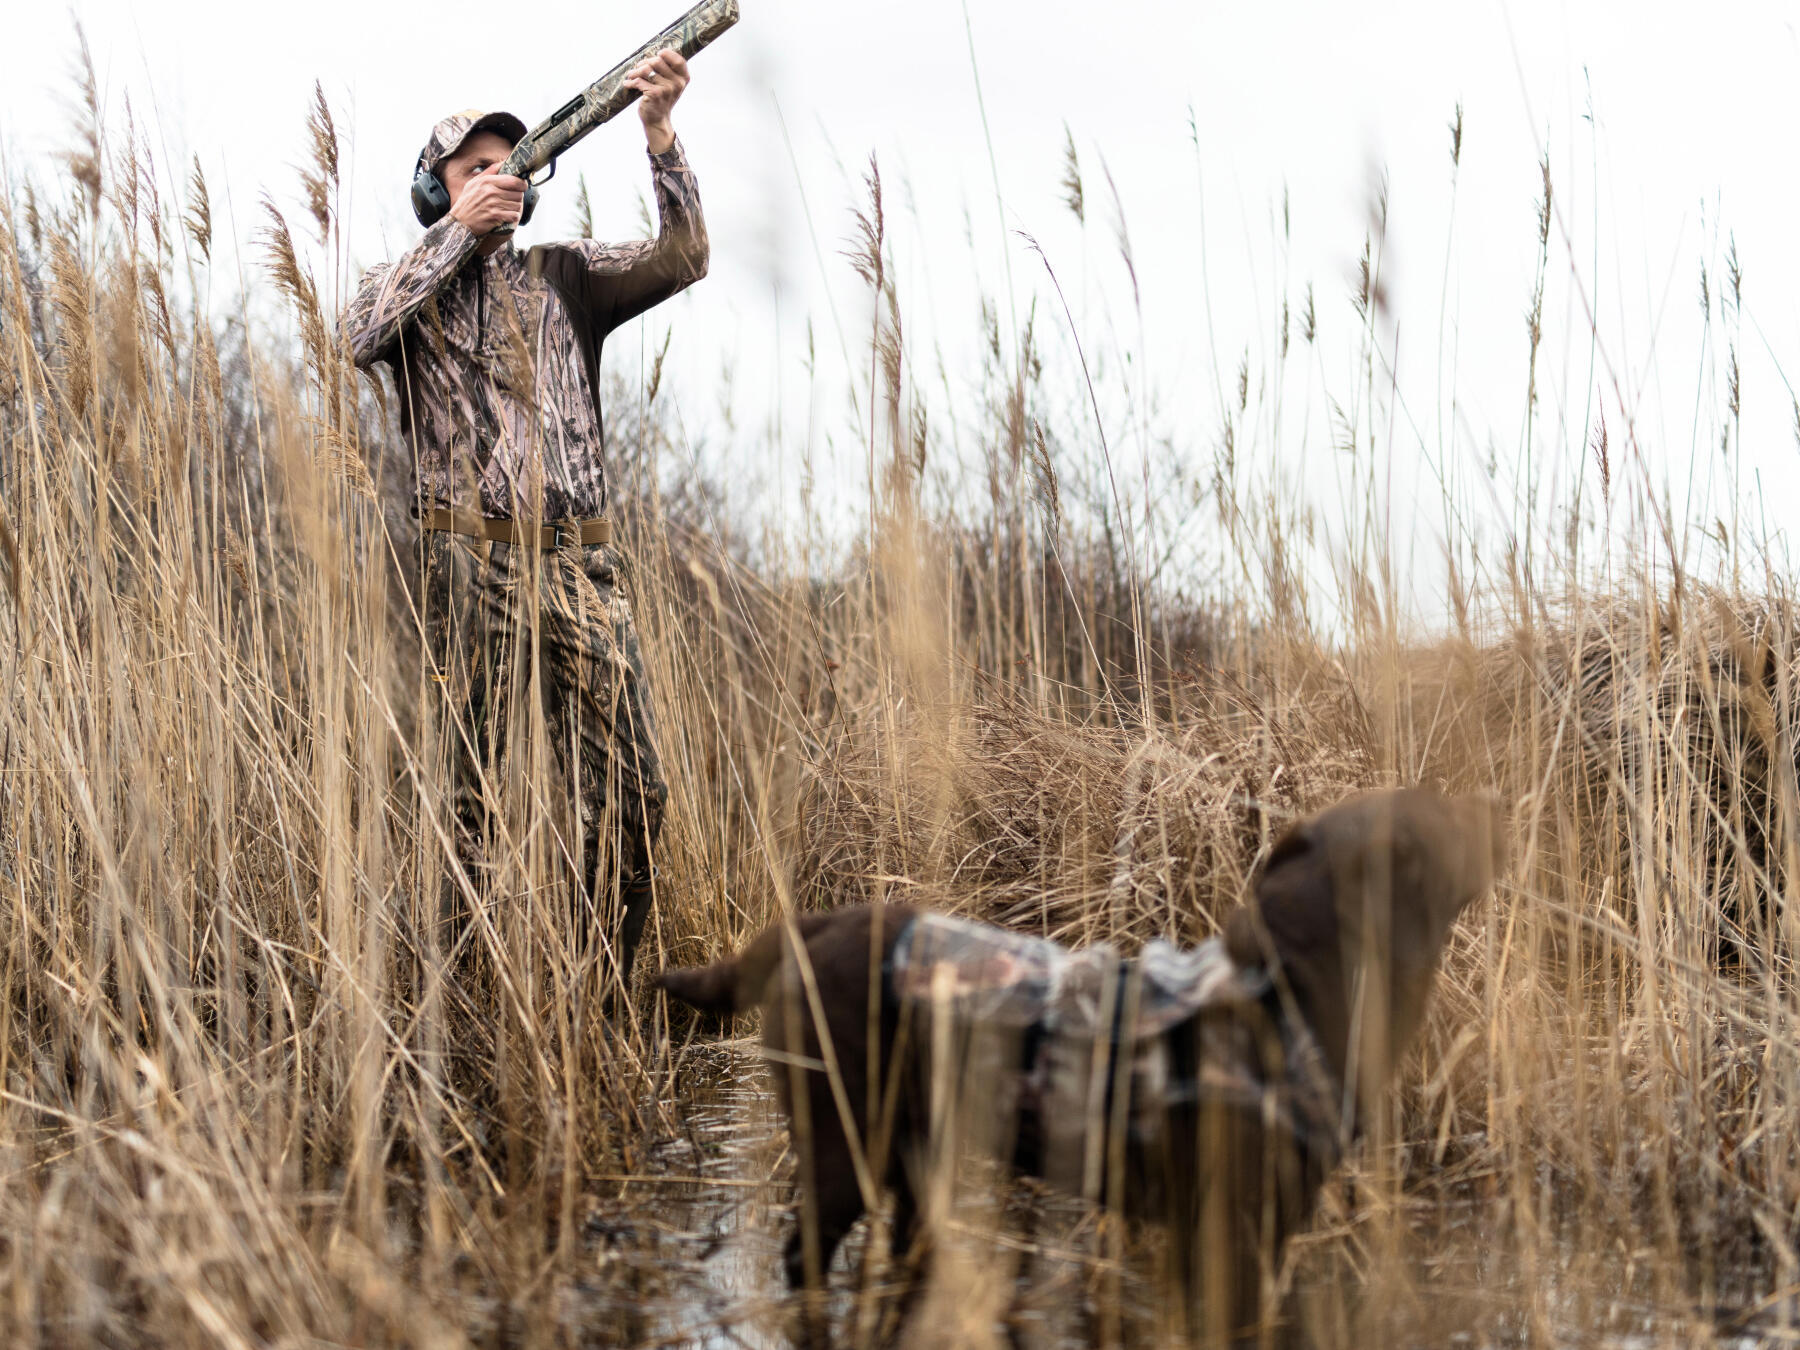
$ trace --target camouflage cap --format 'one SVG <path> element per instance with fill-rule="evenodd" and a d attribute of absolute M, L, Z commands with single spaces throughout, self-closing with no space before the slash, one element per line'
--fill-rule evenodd
<path fill-rule="evenodd" d="M 419 156 L 419 167 L 432 170 L 457 151 L 470 134 L 480 131 L 493 131 L 516 145 L 526 134 L 527 128 L 521 119 L 508 112 L 499 111 L 486 113 L 476 110 L 465 110 L 443 118 L 433 128 Z"/>

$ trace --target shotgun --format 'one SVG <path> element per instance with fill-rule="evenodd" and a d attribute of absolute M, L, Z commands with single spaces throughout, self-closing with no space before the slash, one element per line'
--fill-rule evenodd
<path fill-rule="evenodd" d="M 739 21 L 739 0 L 703 0 L 527 133 L 495 172 L 529 179 L 548 166 L 550 171 L 541 181 L 554 177 L 556 159 L 564 151 L 637 100 L 640 92 L 623 84 L 627 75 L 637 65 L 670 47 L 689 60 Z M 511 232 L 512 226 L 502 226 L 502 231 Z"/>

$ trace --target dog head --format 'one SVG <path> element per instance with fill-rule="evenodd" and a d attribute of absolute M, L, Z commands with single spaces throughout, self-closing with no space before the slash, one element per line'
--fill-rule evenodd
<path fill-rule="evenodd" d="M 1291 993 L 1341 1083 L 1356 1082 L 1358 1100 L 1370 1105 L 1419 1028 L 1442 951 L 1460 912 L 1491 885 L 1505 864 L 1504 817 L 1496 802 L 1479 798 L 1450 799 L 1424 788 L 1361 793 L 1291 828 L 1278 840 L 1253 884 L 1253 902 L 1232 915 L 1226 927 L 1226 948 L 1241 966 L 1265 966 Z"/>

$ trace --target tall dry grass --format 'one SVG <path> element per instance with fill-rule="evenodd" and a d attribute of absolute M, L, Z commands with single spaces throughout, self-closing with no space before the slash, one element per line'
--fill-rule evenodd
<path fill-rule="evenodd" d="M 874 165 L 852 260 L 873 302 L 862 383 L 870 512 L 856 539 L 830 556 L 760 538 L 680 462 L 659 378 L 612 388 L 612 443 L 635 595 L 674 788 L 649 965 L 714 956 L 789 907 L 905 895 L 1079 942 L 1207 935 L 1283 823 L 1356 787 L 1402 781 L 1499 790 L 1514 808 L 1514 874 L 1457 938 L 1426 1044 L 1292 1262 L 1301 1307 L 1321 1344 L 1681 1343 L 1794 1338 L 1800 1041 L 1793 1020 L 1797 624 L 1787 577 L 1740 555 L 1723 587 L 1644 557 L 1609 571 L 1548 538 L 1482 588 L 1452 567 L 1450 636 L 1412 637 L 1393 553 L 1369 511 L 1331 584 L 1308 565 L 1300 507 L 1250 482 L 1236 458 L 1269 430 L 1245 367 L 1208 480 L 1210 524 L 1162 513 L 1177 494 L 1124 495 L 1099 400 L 1043 355 L 1044 331 L 991 332 L 969 461 L 927 468 L 929 396 L 913 377 Z M 265 206 L 259 275 L 231 313 L 202 172 L 171 174 L 133 130 L 106 137 L 88 75 L 85 120 L 62 189 L 22 187 L 0 209 L 0 1172 L 0 1329 L 9 1345 L 630 1344 L 668 1338 L 641 1310 L 660 1286 L 644 1260 L 595 1264 L 593 1207 L 687 1129 L 677 1106 L 696 1032 L 650 1007 L 607 1024 L 568 907 L 542 729 L 509 767 L 506 817 L 471 954 L 447 949 L 435 899 L 445 885 L 477 893 L 447 846 L 410 600 L 414 556 L 385 409 L 336 344 L 338 137 L 323 99 L 313 109 L 303 220 Z M 921 1314 L 940 1340 L 991 1344 L 1003 1319 L 1028 1341 L 1049 1306 L 1073 1339 L 1107 1343 L 1130 1331 L 1117 1228 L 1079 1215 L 1057 1243 L 993 1239 L 979 1194 L 944 1238 L 965 1251 Z M 1188 595 L 1150 564 L 1155 539 L 1217 528 L 1242 564 L 1228 589 Z M 1378 358 L 1379 250 L 1357 298 L 1369 372 Z M 1369 485 L 1380 439 L 1363 423 L 1346 438 Z M 874 1340 L 880 1318 L 851 1308 L 844 1339 Z M 1011 1276 L 1049 1261 L 1053 1276 L 1012 1294 Z M 259 317 L 278 295 L 292 332 Z M 1295 348 L 1317 331 L 1309 292 Z"/>

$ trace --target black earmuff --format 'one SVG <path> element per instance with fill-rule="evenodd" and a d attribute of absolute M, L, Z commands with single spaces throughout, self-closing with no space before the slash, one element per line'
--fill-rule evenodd
<path fill-rule="evenodd" d="M 444 184 L 433 171 L 424 168 L 421 161 L 416 167 L 410 194 L 413 211 L 422 226 L 428 228 L 443 218 L 450 208 L 450 198 Z"/>
<path fill-rule="evenodd" d="M 442 181 L 433 171 L 425 169 L 420 163 L 416 168 L 410 194 L 413 211 L 422 226 L 428 228 L 438 222 L 448 213 L 450 206 L 449 194 Z M 538 187 L 529 185 L 524 198 L 518 224 L 522 226 L 530 222 L 539 197 Z"/>

